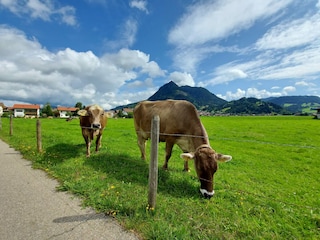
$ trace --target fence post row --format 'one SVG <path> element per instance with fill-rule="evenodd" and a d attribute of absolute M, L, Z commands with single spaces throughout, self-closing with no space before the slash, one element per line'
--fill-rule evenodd
<path fill-rule="evenodd" d="M 157 115 L 153 117 L 151 125 L 151 147 L 150 156 L 149 177 L 149 185 L 148 204 L 148 208 L 152 210 L 153 209 L 155 208 L 156 204 L 156 198 L 158 183 L 158 153 L 159 133 L 160 117 Z"/>

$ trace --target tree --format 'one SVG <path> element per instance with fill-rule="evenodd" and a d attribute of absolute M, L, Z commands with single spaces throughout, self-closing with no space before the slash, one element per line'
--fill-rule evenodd
<path fill-rule="evenodd" d="M 49 102 L 47 102 L 42 109 L 42 114 L 45 114 L 47 116 L 53 116 L 53 112 L 51 106 Z"/>
<path fill-rule="evenodd" d="M 84 107 L 81 102 L 77 102 L 75 105 L 76 108 L 83 109 Z"/>

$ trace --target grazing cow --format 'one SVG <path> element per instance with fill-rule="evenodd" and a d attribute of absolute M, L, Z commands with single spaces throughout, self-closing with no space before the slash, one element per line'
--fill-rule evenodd
<path fill-rule="evenodd" d="M 85 140 L 86 144 L 87 152 L 86 156 L 90 158 L 90 150 L 91 142 L 94 138 L 96 135 L 96 149 L 95 147 L 96 152 L 98 152 L 101 145 L 102 134 L 107 122 L 107 118 L 104 112 L 103 108 L 97 105 L 92 105 L 90 106 L 89 106 L 84 109 L 78 111 L 78 115 L 80 115 L 80 125 L 82 129 L 82 134 Z"/>
<path fill-rule="evenodd" d="M 168 162 L 171 156 L 173 145 L 177 144 L 184 153 L 180 155 L 185 161 L 184 170 L 188 172 L 188 160 L 194 159 L 195 167 L 201 186 L 200 191 L 205 198 L 210 198 L 214 195 L 213 184 L 213 176 L 217 169 L 217 161 L 223 162 L 230 161 L 232 156 L 216 153 L 210 146 L 207 134 L 205 129 L 201 122 L 196 109 L 190 102 L 181 100 L 167 100 L 165 101 L 145 101 L 141 102 L 135 107 L 133 112 L 134 116 L 134 124 L 138 139 L 138 143 L 141 153 L 141 158 L 145 160 L 146 156 L 145 152 L 146 140 L 150 138 L 151 122 L 154 115 L 159 115 L 160 119 L 160 128 L 159 141 L 166 142 L 166 151 L 165 162 L 163 166 L 164 170 L 168 168 Z"/>

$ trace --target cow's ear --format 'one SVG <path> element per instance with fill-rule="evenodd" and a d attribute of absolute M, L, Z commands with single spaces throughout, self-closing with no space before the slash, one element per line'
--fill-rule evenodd
<path fill-rule="evenodd" d="M 217 161 L 222 162 L 228 162 L 228 161 L 232 160 L 232 156 L 229 155 L 217 154 Z"/>
<path fill-rule="evenodd" d="M 191 160 L 194 158 L 194 153 L 183 153 L 179 156 L 186 161 Z"/>
<path fill-rule="evenodd" d="M 83 109 L 81 111 L 80 109 L 77 113 L 78 115 L 83 116 L 87 116 L 87 110 Z"/>

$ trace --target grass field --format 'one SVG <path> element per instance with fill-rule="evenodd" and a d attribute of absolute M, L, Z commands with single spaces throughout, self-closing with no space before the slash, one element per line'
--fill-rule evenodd
<path fill-rule="evenodd" d="M 115 217 L 123 226 L 136 232 L 144 239 L 320 239 L 320 156 L 320 121 L 307 117 L 280 116 L 266 117 L 203 117 L 202 121 L 209 135 L 211 146 L 219 152 L 232 155 L 234 160 L 219 165 L 219 169 L 215 176 L 215 196 L 210 200 L 203 199 L 199 192 L 199 184 L 193 165 L 190 173 L 182 173 L 183 163 L 179 156 L 181 152 L 176 146 L 169 164 L 169 171 L 159 170 L 159 184 L 156 210 L 147 210 L 148 180 L 148 163 L 141 161 L 132 119 L 109 119 L 104 135 L 102 150 L 97 154 L 93 153 L 90 159 L 85 158 L 85 146 L 77 119 L 70 122 L 59 119 L 41 119 L 43 153 L 37 153 L 36 140 L 36 119 L 13 119 L 13 136 L 9 136 L 9 119 L 3 117 L 0 138 L 22 153 L 26 159 L 32 160 L 34 168 L 40 168 L 60 181 L 59 190 L 72 192 L 82 198 L 84 206 L 92 206 L 98 211 Z M 164 144 L 160 144 L 159 155 L 159 166 L 162 166 L 164 158 Z"/>

